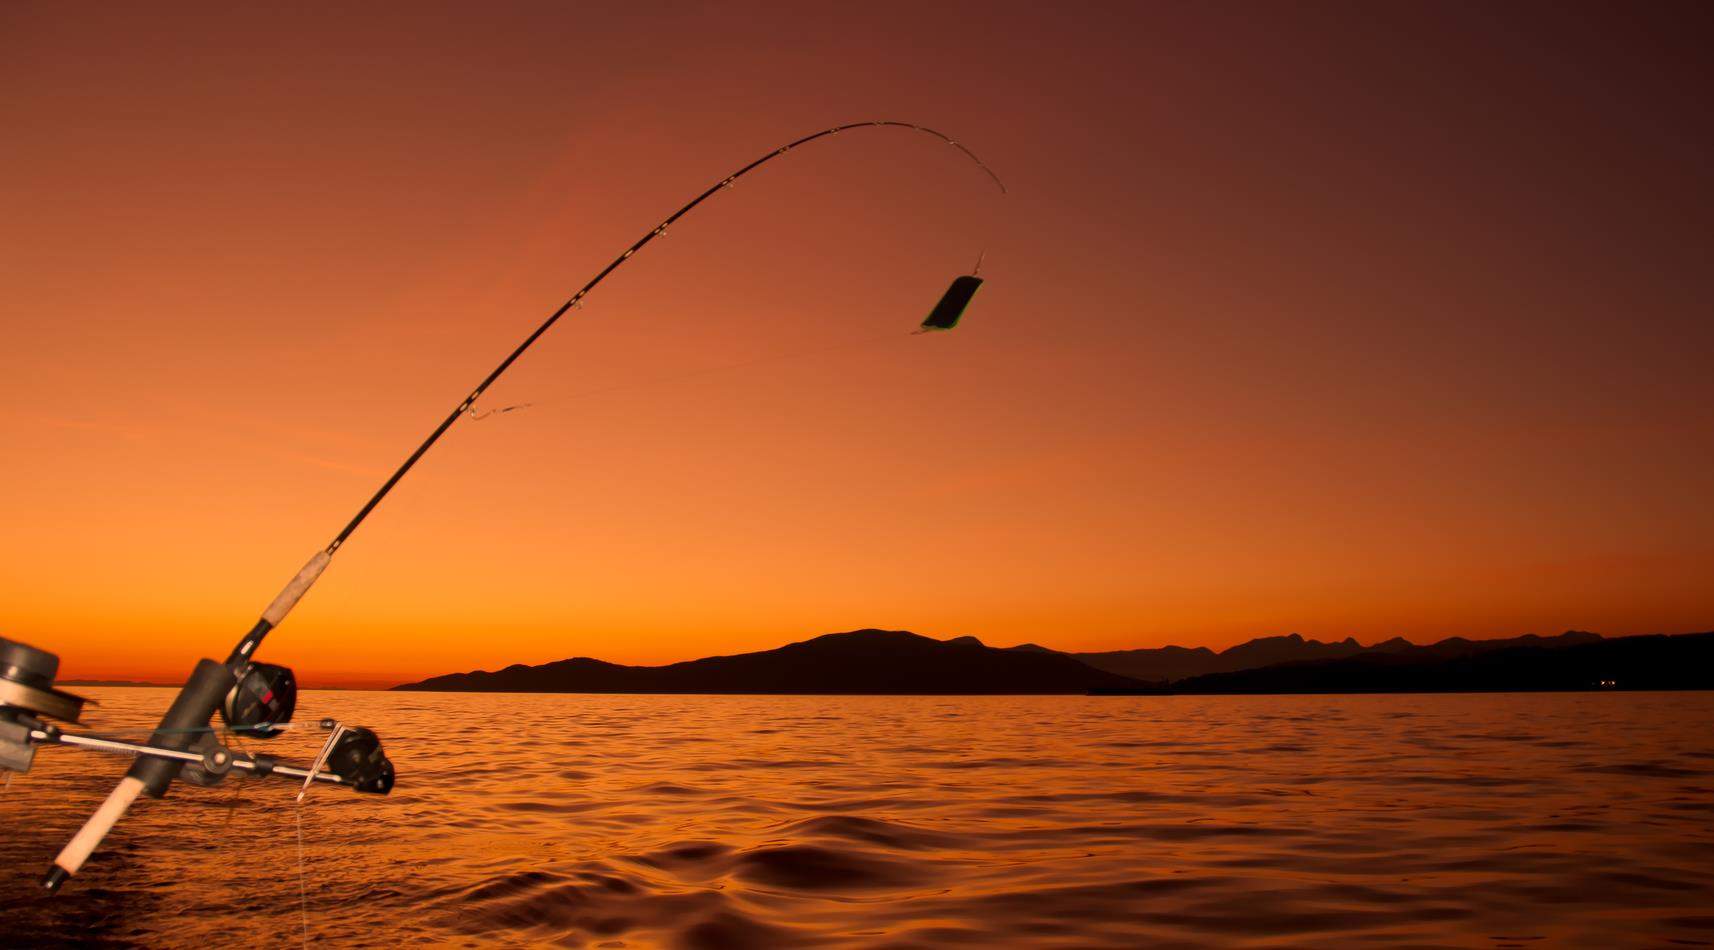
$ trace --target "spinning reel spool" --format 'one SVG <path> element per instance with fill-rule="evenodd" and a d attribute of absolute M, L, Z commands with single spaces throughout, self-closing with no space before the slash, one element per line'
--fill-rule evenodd
<path fill-rule="evenodd" d="M 54 685 L 59 663 L 57 655 L 0 636 L 0 771 L 28 772 L 36 749 L 30 739 L 31 730 L 44 726 L 42 719 L 47 718 L 77 723 L 86 699 L 57 689 Z"/>
<path fill-rule="evenodd" d="M 221 700 L 219 714 L 229 732 L 264 740 L 277 737 L 290 725 L 295 709 L 297 691 L 294 674 L 287 666 L 252 661 L 243 667 L 234 684 Z M 233 753 L 213 731 L 205 733 L 187 746 L 188 750 L 201 754 L 202 760 L 184 766 L 177 777 L 192 784 L 208 787 L 221 783 L 236 760 Z"/>
<path fill-rule="evenodd" d="M 293 672 L 288 667 L 252 661 L 244 671 L 237 682 L 224 698 L 220 711 L 222 719 L 229 730 L 262 739 L 276 738 L 291 721 L 295 708 L 297 689 Z"/>

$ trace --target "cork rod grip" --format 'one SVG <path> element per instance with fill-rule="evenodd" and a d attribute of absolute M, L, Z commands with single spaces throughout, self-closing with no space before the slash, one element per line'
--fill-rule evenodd
<path fill-rule="evenodd" d="M 326 551 L 321 551 L 311 558 L 300 571 L 276 597 L 263 613 L 262 618 L 272 627 L 278 625 L 319 577 L 329 564 L 332 556 Z"/>
<path fill-rule="evenodd" d="M 144 790 L 143 781 L 127 775 L 58 855 L 43 884 L 50 891 L 56 890 L 70 877 L 78 872 L 94 850 Z"/>

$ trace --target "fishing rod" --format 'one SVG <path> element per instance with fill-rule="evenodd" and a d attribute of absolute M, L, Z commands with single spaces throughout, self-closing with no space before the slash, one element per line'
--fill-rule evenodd
<path fill-rule="evenodd" d="M 579 289 L 507 355 L 426 437 L 321 551 L 316 552 L 273 600 L 223 662 L 201 659 L 145 745 L 70 734 L 42 720 L 44 716 L 75 723 L 85 700 L 52 688 L 58 660 L 52 653 L 0 639 L 0 771 L 27 771 L 36 745 L 58 745 L 135 755 L 128 773 L 54 860 L 41 884 L 53 893 L 79 871 L 103 838 L 141 795 L 163 798 L 175 777 L 201 785 L 213 785 L 235 768 L 252 774 L 304 778 L 304 790 L 317 780 L 383 795 L 392 789 L 395 772 L 373 731 L 326 720 L 331 734 L 309 771 L 276 764 L 270 757 L 235 752 L 219 742 L 209 724 L 218 711 L 229 729 L 267 739 L 281 732 L 295 711 L 296 685 L 290 669 L 256 661 L 253 655 L 268 633 L 279 625 L 324 572 L 339 549 L 411 469 L 526 351 L 609 275 L 693 209 L 759 167 L 817 139 L 865 128 L 898 128 L 930 135 L 957 149 L 989 177 L 1004 196 L 1006 188 L 1000 177 L 968 148 L 942 133 L 913 123 L 879 120 L 846 124 L 809 134 L 767 153 L 713 184 L 641 237 Z M 956 277 L 915 333 L 954 329 L 983 280 L 975 272 Z"/>

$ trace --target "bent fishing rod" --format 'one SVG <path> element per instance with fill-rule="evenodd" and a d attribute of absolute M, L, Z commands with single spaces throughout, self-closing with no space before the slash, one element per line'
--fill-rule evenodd
<path fill-rule="evenodd" d="M 0 638 L 0 772 L 28 770 L 37 744 L 84 748 L 136 756 L 127 774 L 54 860 L 41 884 L 52 893 L 78 872 L 106 835 L 141 795 L 162 799 L 175 779 L 212 786 L 232 770 L 304 780 L 298 799 L 315 783 L 344 785 L 362 792 L 385 794 L 394 786 L 394 770 L 374 732 L 325 718 L 320 725 L 330 734 L 309 770 L 278 764 L 271 757 L 232 750 L 220 742 L 210 724 L 218 711 L 228 732 L 267 739 L 289 728 L 296 698 L 295 678 L 289 668 L 255 661 L 254 654 L 269 632 L 279 626 L 326 569 L 332 558 L 407 473 L 526 351 L 607 277 L 686 214 L 754 170 L 810 142 L 844 132 L 870 128 L 897 128 L 930 135 L 957 149 L 991 179 L 1003 196 L 1007 190 L 999 177 L 968 148 L 942 133 L 913 123 L 880 120 L 845 124 L 810 134 L 775 149 L 716 182 L 629 246 L 539 325 L 469 392 L 385 481 L 323 549 L 317 552 L 278 594 L 223 662 L 201 659 L 145 744 L 68 732 L 44 720 L 54 718 L 76 724 L 84 700 L 53 687 L 59 659 L 51 653 Z M 955 327 L 983 279 L 974 272 L 955 278 L 916 332 L 948 331 Z"/>

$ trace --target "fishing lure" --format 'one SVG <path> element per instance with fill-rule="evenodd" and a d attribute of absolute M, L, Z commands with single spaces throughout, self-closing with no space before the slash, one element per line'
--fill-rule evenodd
<path fill-rule="evenodd" d="M 567 312 L 577 307 L 600 282 L 686 214 L 755 169 L 810 142 L 846 131 L 867 128 L 898 128 L 930 135 L 957 149 L 986 174 L 1005 195 L 1005 184 L 971 150 L 938 131 L 906 122 L 882 120 L 847 124 L 807 135 L 766 154 L 715 183 L 642 236 L 590 280 L 511 351 L 428 435 L 322 550 L 318 551 L 277 595 L 224 661 L 201 660 L 145 744 L 66 731 L 48 720 L 77 724 L 84 700 L 52 687 L 59 661 L 52 653 L 0 639 L 0 771 L 26 771 L 38 745 L 75 746 L 135 756 L 127 775 L 54 860 L 42 883 L 52 893 L 78 872 L 109 831 L 141 795 L 163 798 L 174 779 L 210 786 L 234 770 L 303 780 L 301 792 L 318 782 L 349 787 L 360 792 L 387 794 L 396 775 L 375 733 L 325 718 L 321 724 L 330 734 L 310 769 L 287 766 L 265 755 L 236 751 L 221 743 L 209 724 L 218 711 L 230 732 L 267 739 L 288 726 L 295 708 L 296 685 L 290 669 L 256 661 L 254 655 L 268 633 L 279 625 L 322 574 L 337 551 L 404 476 L 458 419 L 466 415 L 483 418 L 472 409 L 490 386 Z M 983 279 L 974 273 L 957 277 L 915 332 L 944 332 L 955 328 Z"/>

